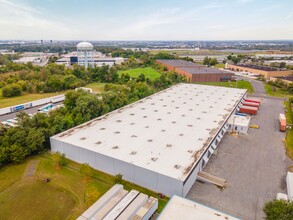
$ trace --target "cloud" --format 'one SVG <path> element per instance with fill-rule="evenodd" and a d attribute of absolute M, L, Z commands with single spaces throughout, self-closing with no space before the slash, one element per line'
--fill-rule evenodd
<path fill-rule="evenodd" d="M 220 24 L 216 25 L 214 25 L 206 27 L 205 29 L 210 30 L 220 30 L 224 28 L 225 28 L 225 26 Z"/>
<path fill-rule="evenodd" d="M 238 3 L 242 4 L 246 4 L 254 1 L 255 0 L 237 0 Z"/>
<path fill-rule="evenodd" d="M 37 39 L 48 38 L 55 39 L 63 35 L 69 36 L 75 33 L 70 30 L 66 25 L 59 21 L 55 21 L 47 19 L 45 19 L 43 13 L 44 13 L 43 9 L 36 8 L 11 1 L 5 0 L 0 0 L 0 28 L 1 30 L 0 35 L 0 39 Z"/>
<path fill-rule="evenodd" d="M 209 3 L 203 6 L 202 8 L 207 9 L 220 8 L 224 7 L 224 5 L 217 2 L 212 2 L 210 3 Z"/>
<path fill-rule="evenodd" d="M 284 21 L 286 21 L 293 17 L 293 12 L 292 12 L 284 18 Z"/>

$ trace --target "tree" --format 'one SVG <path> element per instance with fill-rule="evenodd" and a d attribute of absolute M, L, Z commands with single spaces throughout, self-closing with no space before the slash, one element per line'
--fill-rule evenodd
<path fill-rule="evenodd" d="M 144 74 L 140 74 L 137 79 L 137 82 L 145 82 L 146 80 L 146 78 Z"/>
<path fill-rule="evenodd" d="M 14 144 L 9 147 L 9 159 L 12 163 L 16 163 L 17 164 L 23 162 L 23 160 L 27 154 L 26 153 L 20 145 L 16 144 Z"/>
<path fill-rule="evenodd" d="M 94 173 L 94 169 L 87 163 L 83 163 L 80 168 L 80 172 L 85 176 L 88 177 L 92 177 Z"/>
<path fill-rule="evenodd" d="M 57 151 L 58 152 L 52 153 L 52 159 L 55 163 L 57 166 L 62 167 L 66 166 L 68 162 L 66 158 L 64 152 L 62 155 L 61 153 Z"/>
<path fill-rule="evenodd" d="M 45 140 L 45 136 L 41 129 L 32 128 L 28 133 L 27 137 L 26 138 L 26 145 L 29 150 L 29 153 L 35 152 L 36 151 L 41 152 L 39 151 L 43 150 Z"/>
<path fill-rule="evenodd" d="M 282 200 L 284 199 L 279 200 L 275 199 L 272 201 L 270 201 L 266 203 L 263 209 L 265 213 L 266 217 L 267 220 L 293 220 L 293 202 Z"/>
<path fill-rule="evenodd" d="M 286 62 L 281 62 L 279 67 L 282 68 L 286 68 Z"/>
<path fill-rule="evenodd" d="M 208 65 L 209 67 L 210 63 L 210 58 L 207 56 L 206 56 L 203 61 L 204 66 L 205 65 Z"/>

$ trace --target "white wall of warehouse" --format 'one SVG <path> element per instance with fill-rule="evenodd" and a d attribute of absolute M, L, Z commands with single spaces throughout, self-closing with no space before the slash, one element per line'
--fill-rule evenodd
<path fill-rule="evenodd" d="M 123 175 L 123 179 L 136 184 L 157 192 L 160 192 L 168 196 L 176 195 L 183 196 L 183 181 L 166 176 L 141 167 L 139 167 L 133 164 L 124 162 L 115 158 L 104 155 L 76 146 L 56 140 L 51 137 L 51 148 L 53 152 L 57 152 L 64 153 L 66 157 L 70 159 L 79 163 L 87 163 L 94 168 L 102 171 L 109 174 L 115 175 L 119 173 Z"/>

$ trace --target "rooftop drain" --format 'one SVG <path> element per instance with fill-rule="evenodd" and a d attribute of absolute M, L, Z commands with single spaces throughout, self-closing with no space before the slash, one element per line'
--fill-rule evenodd
<path fill-rule="evenodd" d="M 111 148 L 113 149 L 119 149 L 119 147 L 118 146 L 114 146 L 114 147 Z"/>

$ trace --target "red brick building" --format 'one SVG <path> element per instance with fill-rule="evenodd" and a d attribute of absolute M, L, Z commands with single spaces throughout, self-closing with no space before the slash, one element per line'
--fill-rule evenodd
<path fill-rule="evenodd" d="M 227 81 L 231 80 L 234 76 L 234 73 L 224 71 L 214 68 L 206 67 L 206 66 L 187 61 L 181 60 L 157 60 L 156 62 L 164 66 L 170 71 L 174 71 L 177 73 L 186 77 L 188 82 L 216 82 Z"/>

